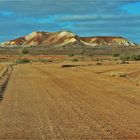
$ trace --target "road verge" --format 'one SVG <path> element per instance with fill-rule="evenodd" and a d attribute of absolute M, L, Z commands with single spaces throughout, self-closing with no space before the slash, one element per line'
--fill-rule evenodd
<path fill-rule="evenodd" d="M 0 101 L 3 99 L 3 95 L 5 94 L 3 94 L 5 90 L 8 83 L 10 77 L 13 69 L 13 65 L 8 65 L 10 64 L 6 65 L 3 69 L 0 74 Z"/>

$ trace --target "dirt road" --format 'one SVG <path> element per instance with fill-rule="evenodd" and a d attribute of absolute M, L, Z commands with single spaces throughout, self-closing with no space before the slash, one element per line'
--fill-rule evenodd
<path fill-rule="evenodd" d="M 103 66 L 89 67 L 62 68 L 58 65 L 49 64 L 45 65 L 25 64 L 27 65 L 19 65 L 15 66 L 11 77 L 4 95 L 4 100 L 0 104 L 0 139 L 31 139 L 42 140 L 55 139 L 53 140 L 62 139 L 68 140 L 89 139 L 127 139 L 133 140 L 140 138 L 140 87 L 125 81 L 124 80 L 114 79 L 102 74 L 98 74 L 97 71 L 103 70 Z M 120 68 L 124 66 L 121 64 Z M 115 69 L 114 65 L 112 69 Z M 116 69 L 118 69 L 117 65 Z"/>

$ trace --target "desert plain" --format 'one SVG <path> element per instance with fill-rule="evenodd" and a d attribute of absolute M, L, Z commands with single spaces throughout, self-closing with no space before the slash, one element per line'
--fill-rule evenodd
<path fill-rule="evenodd" d="M 127 139 L 134 140 L 140 138 L 140 65 L 139 61 L 132 61 L 127 64 L 123 64 L 115 61 L 107 57 L 100 62 L 91 58 L 79 57 L 74 59 L 79 59 L 79 61 L 71 61 L 72 58 L 67 56 L 47 56 L 47 59 L 53 60 L 46 62 L 38 62 L 34 61 L 24 64 L 16 64 L 12 65 L 10 61 L 6 62 L 1 62 L 0 66 L 1 76 L 1 82 L 5 84 L 1 90 L 0 113 L 0 139 L 7 139 L 11 140 L 22 139 L 33 139 L 42 140 L 55 139 L 53 140 L 62 139 L 68 140 L 89 139 L 120 139 L 122 140 Z M 10 60 L 8 55 L 6 58 L 1 57 L 3 61 L 4 59 Z M 18 57 L 12 57 L 10 59 L 14 61 Z M 8 80 L 4 77 L 9 73 Z M 25 57 L 32 59 L 35 57 L 29 56 Z M 99 56 L 95 58 L 101 59 L 103 57 Z"/>

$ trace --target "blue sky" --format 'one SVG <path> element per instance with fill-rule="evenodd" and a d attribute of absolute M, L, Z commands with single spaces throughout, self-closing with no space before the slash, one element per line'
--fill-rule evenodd
<path fill-rule="evenodd" d="M 51 32 L 63 30 L 68 30 L 76 33 L 81 36 L 105 36 L 103 35 L 110 36 L 122 36 L 127 38 L 137 43 L 140 43 L 140 0 L 0 0 L 0 42 L 16 38 L 30 33 L 34 31 L 49 31 Z"/>

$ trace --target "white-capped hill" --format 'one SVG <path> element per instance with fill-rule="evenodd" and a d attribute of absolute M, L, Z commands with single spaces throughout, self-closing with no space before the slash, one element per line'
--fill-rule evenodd
<path fill-rule="evenodd" d="M 55 47 L 75 45 L 75 47 L 78 43 L 78 46 L 92 47 L 99 46 L 108 46 L 112 47 L 119 46 L 136 46 L 136 44 L 135 43 L 130 41 L 127 39 L 122 37 L 106 36 L 85 37 L 81 37 L 73 33 L 74 32 L 67 31 L 63 30 L 65 31 L 53 32 L 42 32 L 44 31 L 33 32 L 28 35 L 12 40 L 4 42 L 0 44 L 1 47 L 20 47 L 24 46 L 28 47 L 32 46 L 39 47 L 51 47 L 55 46 Z"/>

